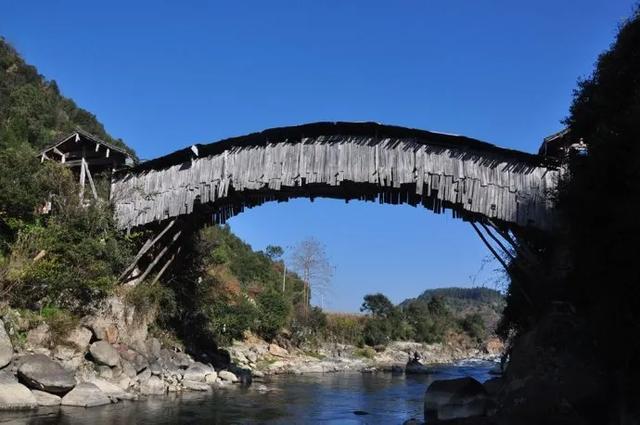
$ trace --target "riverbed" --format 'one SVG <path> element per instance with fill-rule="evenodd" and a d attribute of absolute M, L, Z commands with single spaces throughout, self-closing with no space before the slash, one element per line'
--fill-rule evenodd
<path fill-rule="evenodd" d="M 422 420 L 424 391 L 433 380 L 470 376 L 482 382 L 490 378 L 489 372 L 496 363 L 483 361 L 460 362 L 455 365 L 433 367 L 433 373 L 426 375 L 410 375 L 386 373 L 345 373 L 272 376 L 249 387 L 234 387 L 219 389 L 206 393 L 184 393 L 180 395 L 150 398 L 133 402 L 126 402 L 88 409 L 71 407 L 40 409 L 35 412 L 17 412 L 0 414 L 0 424 L 70 424 L 118 425 L 123 424 L 366 424 L 401 424 L 410 417 Z"/>

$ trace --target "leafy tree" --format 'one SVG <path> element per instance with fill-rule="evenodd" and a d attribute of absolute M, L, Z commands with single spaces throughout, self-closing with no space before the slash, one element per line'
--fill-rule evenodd
<path fill-rule="evenodd" d="M 280 329 L 284 327 L 287 322 L 291 310 L 291 306 L 282 293 L 273 289 L 269 289 L 258 295 L 257 300 L 260 314 L 259 319 L 259 334 L 270 340 L 274 338 Z"/>
<path fill-rule="evenodd" d="M 380 293 L 365 295 L 360 311 L 366 312 L 374 317 L 379 318 L 389 318 L 392 314 L 395 308 L 392 302 L 384 295 Z"/>
<path fill-rule="evenodd" d="M 284 254 L 284 251 L 282 247 L 278 246 L 270 245 L 268 245 L 265 250 L 265 255 L 272 261 L 279 261 Z"/>

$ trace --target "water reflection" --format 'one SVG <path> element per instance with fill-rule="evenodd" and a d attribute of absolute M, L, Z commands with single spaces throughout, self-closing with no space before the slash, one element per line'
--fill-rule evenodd
<path fill-rule="evenodd" d="M 127 424 L 307 424 L 312 423 L 335 424 L 399 424 L 410 418 L 422 418 L 424 392 L 429 383 L 436 379 L 472 376 L 481 381 L 488 379 L 492 363 L 483 362 L 434 369 L 433 375 L 407 376 L 402 375 L 345 373 L 318 375 L 294 376 L 277 376 L 266 381 L 269 392 L 259 392 L 256 385 L 249 388 L 234 387 L 216 390 L 210 393 L 187 393 L 177 396 L 153 398 L 136 402 L 126 402 L 90 409 L 65 407 L 61 408 L 41 409 L 35 413 L 8 413 L 0 415 L 0 424 L 67 424 L 71 425 L 84 424 L 106 425 Z M 356 415 L 356 411 L 367 414 Z"/>

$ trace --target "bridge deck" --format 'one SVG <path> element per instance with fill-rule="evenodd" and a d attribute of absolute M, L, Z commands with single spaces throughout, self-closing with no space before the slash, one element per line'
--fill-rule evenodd
<path fill-rule="evenodd" d="M 502 148 L 470 138 L 371 123 L 315 123 L 301 126 L 279 128 L 205 145 L 197 145 L 145 163 L 117 175 L 112 184 L 112 194 L 119 223 L 124 227 L 134 227 L 191 213 L 197 204 L 208 204 L 216 221 L 222 221 L 250 206 L 273 200 L 284 200 L 299 196 L 376 200 L 387 203 L 421 204 L 437 213 L 450 208 L 455 214 L 470 217 L 477 215 L 488 217 L 508 224 L 548 229 L 551 223 L 552 206 L 548 192 L 557 185 L 558 171 L 544 164 L 540 156 Z"/>

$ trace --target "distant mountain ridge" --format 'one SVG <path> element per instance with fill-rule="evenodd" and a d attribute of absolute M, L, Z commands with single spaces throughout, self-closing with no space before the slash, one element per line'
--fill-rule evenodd
<path fill-rule="evenodd" d="M 416 300 L 427 302 L 436 297 L 440 298 L 449 311 L 457 318 L 463 318 L 468 315 L 477 313 L 482 317 L 487 329 L 493 331 L 499 320 L 506 303 L 503 294 L 496 290 L 484 287 L 474 287 L 470 288 L 454 287 L 446 287 L 426 290 L 416 298 L 410 298 L 403 301 L 398 306 L 405 307 Z"/>

